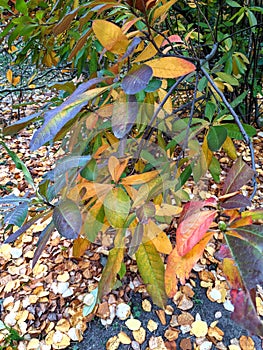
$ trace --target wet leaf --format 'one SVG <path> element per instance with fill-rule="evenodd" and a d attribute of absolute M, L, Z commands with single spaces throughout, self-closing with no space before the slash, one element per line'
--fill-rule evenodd
<path fill-rule="evenodd" d="M 151 296 L 155 304 L 162 308 L 164 308 L 166 304 L 166 296 L 164 282 L 164 265 L 161 258 L 154 245 L 151 241 L 147 241 L 142 243 L 139 247 L 136 253 L 136 259 L 139 271 L 142 278 L 146 286 L 148 292 Z"/>
<path fill-rule="evenodd" d="M 69 239 L 75 239 L 78 237 L 82 224 L 82 219 L 81 214 L 78 207 L 76 203 L 71 200 L 67 199 L 59 203 L 55 208 L 53 212 L 53 218 L 54 224 L 59 233 L 63 236 Z"/>

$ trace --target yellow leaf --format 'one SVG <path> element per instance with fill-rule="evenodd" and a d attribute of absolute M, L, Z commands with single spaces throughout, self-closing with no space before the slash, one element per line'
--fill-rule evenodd
<path fill-rule="evenodd" d="M 73 256 L 76 258 L 81 258 L 87 249 L 89 248 L 90 244 L 89 240 L 85 238 L 79 237 L 78 238 L 74 240 L 73 247 Z"/>
<path fill-rule="evenodd" d="M 145 233 L 150 240 L 151 240 L 158 252 L 165 254 L 170 254 L 172 250 L 172 245 L 167 235 L 151 220 L 149 220 L 148 224 L 145 225 Z"/>
<path fill-rule="evenodd" d="M 128 38 L 124 35 L 122 31 L 118 26 L 113 23 L 103 20 L 94 20 L 92 26 L 94 32 L 97 38 L 104 48 L 105 48 L 109 51 L 116 54 L 121 54 L 125 53 L 126 50 L 129 43 Z"/>
<path fill-rule="evenodd" d="M 209 149 L 207 139 L 207 135 L 206 135 L 203 142 L 202 147 L 203 154 L 205 158 L 206 162 L 206 168 L 210 168 L 209 167 L 212 160 L 213 154 L 213 152 Z"/>
<path fill-rule="evenodd" d="M 159 35 L 159 34 L 155 36 L 154 41 L 156 46 L 154 46 L 153 43 L 149 43 L 147 47 L 139 54 L 133 62 L 139 62 L 147 60 L 153 57 L 157 52 L 156 45 L 157 47 L 161 47 L 161 45 L 164 39 L 163 35 Z"/>
<path fill-rule="evenodd" d="M 169 96 L 166 102 L 163 107 L 165 111 L 169 114 L 171 114 L 173 110 L 173 106 L 171 96 Z M 161 102 L 164 99 L 167 93 L 166 91 L 160 88 L 158 91 L 158 94 Z"/>
<path fill-rule="evenodd" d="M 156 205 L 156 215 L 159 216 L 174 216 L 180 214 L 182 210 L 182 208 L 174 205 L 166 204 L 168 203 L 164 203 L 160 205 Z"/>
<path fill-rule="evenodd" d="M 159 58 L 149 61 L 145 63 L 153 69 L 153 75 L 157 77 L 164 78 L 175 78 L 188 74 L 192 72 L 196 69 L 195 65 L 188 61 L 184 59 L 173 57 L 162 57 L 164 58 Z"/>
<path fill-rule="evenodd" d="M 16 86 L 20 81 L 21 77 L 19 76 L 15 77 L 14 76 L 12 83 L 13 86 Z"/>
<path fill-rule="evenodd" d="M 225 141 L 222 146 L 223 148 L 223 149 L 232 160 L 236 160 L 237 158 L 237 156 L 236 149 L 232 140 L 228 135 Z"/>
<path fill-rule="evenodd" d="M 170 8 L 173 4 L 177 2 L 177 0 L 172 0 L 168 1 L 163 5 L 159 7 L 157 7 L 154 11 L 153 18 L 153 22 L 158 18 L 165 14 L 166 13 L 167 13 Z"/>
<path fill-rule="evenodd" d="M 6 72 L 6 77 L 9 83 L 12 84 L 12 79 L 13 81 L 12 77 L 13 79 L 13 74 L 11 69 L 8 69 L 7 74 Z"/>
<path fill-rule="evenodd" d="M 124 185 L 136 185 L 143 184 L 150 181 L 156 177 L 159 173 L 159 171 L 155 170 L 153 171 L 141 174 L 131 175 L 127 177 L 122 179 L 121 182 Z"/>
<path fill-rule="evenodd" d="M 115 183 L 117 183 L 119 180 L 122 174 L 128 163 L 128 158 L 124 160 L 123 159 L 121 163 L 116 157 L 112 156 L 109 159 L 108 163 L 108 167 L 112 178 Z"/>

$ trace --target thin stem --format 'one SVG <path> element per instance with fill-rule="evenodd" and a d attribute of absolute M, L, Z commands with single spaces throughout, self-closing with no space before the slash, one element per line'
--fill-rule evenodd
<path fill-rule="evenodd" d="M 207 79 L 211 85 L 215 90 L 221 98 L 223 102 L 233 117 L 245 141 L 249 147 L 251 156 L 251 162 L 253 171 L 254 170 L 255 174 L 252 181 L 253 185 L 253 191 L 250 198 L 253 199 L 254 196 L 257 190 L 256 173 L 255 157 L 254 152 L 253 145 L 241 122 L 239 117 L 231 105 L 227 100 L 224 94 L 223 93 L 217 86 L 204 67 L 200 68 Z"/>

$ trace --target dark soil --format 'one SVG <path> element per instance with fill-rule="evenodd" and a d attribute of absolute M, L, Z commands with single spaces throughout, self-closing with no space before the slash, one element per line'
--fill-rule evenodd
<path fill-rule="evenodd" d="M 217 326 L 224 332 L 223 343 L 226 347 L 230 344 L 230 340 L 234 338 L 238 339 L 243 335 L 249 335 L 248 332 L 231 320 L 231 312 L 224 309 L 223 305 L 209 300 L 206 295 L 206 290 L 199 285 L 194 289 L 196 300 L 193 309 L 188 311 L 194 316 L 199 313 L 203 321 L 207 322 L 208 326 L 216 320 L 214 315 L 218 311 L 222 312 L 222 316 L 218 321 Z M 99 350 L 106 349 L 106 341 L 123 330 L 133 340 L 132 332 L 126 327 L 125 322 L 115 318 L 113 324 L 107 328 L 102 325 L 100 319 L 96 318 L 90 322 L 84 336 L 84 340 L 80 343 L 73 343 L 67 350 L 91 350 L 95 349 Z M 146 312 L 141 308 L 142 298 L 139 293 L 133 293 L 131 301 L 132 315 L 142 322 L 142 326 L 146 331 L 146 341 L 142 344 L 140 349 L 145 350 L 148 346 L 148 342 L 151 336 L 160 336 L 166 341 L 164 334 L 165 330 L 169 327 L 169 323 L 171 316 L 166 315 L 167 323 L 164 327 L 160 321 L 155 312 L 159 308 L 153 305 L 151 312 Z M 180 333 L 176 342 L 177 344 L 177 349 L 180 349 L 180 341 L 184 338 L 190 338 L 193 345 L 195 342 L 195 337 L 188 333 L 184 334 Z M 150 332 L 147 328 L 147 324 L 150 318 L 159 324 L 156 332 Z M 252 336 L 254 341 L 256 350 L 262 350 L 262 340 L 256 336 Z M 169 300 L 169 304 L 175 309 L 174 314 L 180 314 L 182 310 L 176 309 L 175 305 L 172 300 Z M 132 349 L 131 345 L 123 345 L 121 344 L 117 350 L 127 350 Z M 213 345 L 212 350 L 217 348 Z"/>

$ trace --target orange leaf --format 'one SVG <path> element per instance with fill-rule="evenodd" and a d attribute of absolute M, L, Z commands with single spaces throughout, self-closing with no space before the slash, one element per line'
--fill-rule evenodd
<path fill-rule="evenodd" d="M 128 160 L 130 159 L 125 159 L 120 162 L 116 157 L 112 156 L 109 159 L 108 163 L 108 167 L 112 178 L 115 183 L 117 183 L 119 180 L 128 163 Z"/>
<path fill-rule="evenodd" d="M 217 214 L 217 210 L 203 210 L 205 206 L 210 206 L 214 207 L 216 204 L 215 198 L 211 198 L 204 201 L 196 201 L 188 202 L 184 207 L 182 213 L 180 217 L 179 224 L 176 233 L 176 240 L 178 253 L 182 256 L 188 253 L 203 237 L 209 228 Z"/>
<path fill-rule="evenodd" d="M 147 47 L 139 54 L 133 62 L 139 62 L 147 60 L 153 57 L 157 52 L 157 51 L 156 47 L 160 47 L 163 41 L 163 35 L 162 35 L 159 34 L 154 37 L 155 46 L 153 43 L 149 43 Z"/>
<path fill-rule="evenodd" d="M 254 222 L 253 221 L 251 216 L 246 216 L 248 217 L 244 217 L 236 220 L 232 223 L 230 227 L 232 228 L 236 228 L 244 226 L 250 225 Z"/>
<path fill-rule="evenodd" d="M 87 238 L 78 237 L 78 238 L 74 240 L 73 247 L 73 256 L 76 258 L 81 258 L 87 249 L 89 248 L 90 244 L 89 240 L 85 239 Z"/>
<path fill-rule="evenodd" d="M 159 226 L 155 224 L 152 220 L 149 220 L 148 224 L 144 224 L 144 230 L 145 236 L 151 240 L 158 252 L 165 254 L 170 254 L 172 250 L 172 245 L 167 235 L 161 230 Z"/>
<path fill-rule="evenodd" d="M 123 33 L 121 29 L 116 25 L 115 24 L 105 20 L 94 20 L 92 26 L 94 32 L 97 38 L 104 48 L 105 48 L 109 51 L 115 54 L 121 54 L 125 53 L 126 50 L 129 43 L 128 38 Z"/>
<path fill-rule="evenodd" d="M 7 74 L 6 72 L 6 77 L 9 83 L 12 84 L 13 78 L 13 74 L 11 69 L 8 69 Z"/>
<path fill-rule="evenodd" d="M 153 60 L 145 62 L 145 63 L 153 69 L 153 75 L 157 77 L 164 78 L 175 78 L 188 74 L 192 72 L 196 69 L 195 65 L 188 61 L 184 59 L 173 57 L 163 57 L 161 58 L 153 59 Z"/>
<path fill-rule="evenodd" d="M 122 179 L 121 182 L 124 185 L 136 185 L 143 184 L 150 181 L 156 177 L 159 173 L 159 171 L 155 170 L 153 171 L 141 174 L 131 175 L 127 177 Z"/>
<path fill-rule="evenodd" d="M 201 257 L 205 248 L 212 237 L 214 233 L 210 232 L 205 235 L 205 236 L 199 243 L 194 246 L 194 248 L 189 251 L 186 255 L 182 256 L 178 255 L 177 247 L 175 247 L 169 256 L 167 262 L 165 277 L 166 292 L 169 297 L 173 297 L 177 290 L 177 280 L 176 275 L 182 284 L 185 284 L 185 280 L 189 278 L 189 275 L 193 267 Z"/>
<path fill-rule="evenodd" d="M 20 82 L 21 78 L 20 76 L 16 76 L 18 77 L 14 77 L 12 83 L 13 86 L 15 86 Z"/>

